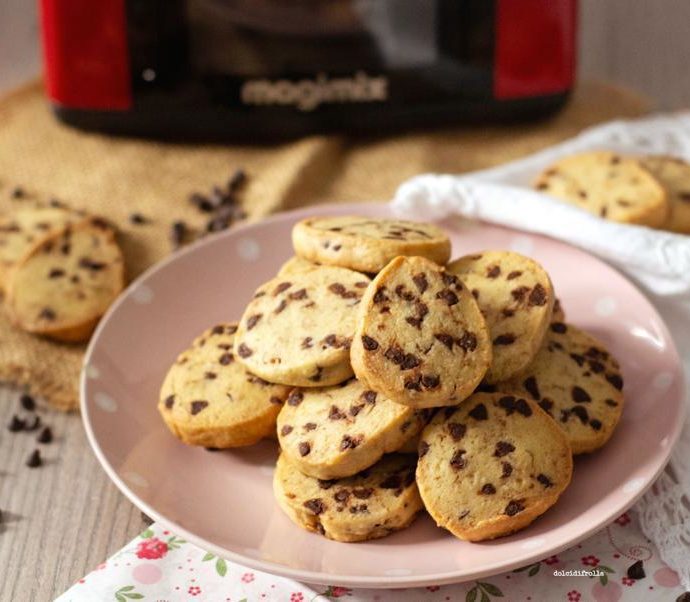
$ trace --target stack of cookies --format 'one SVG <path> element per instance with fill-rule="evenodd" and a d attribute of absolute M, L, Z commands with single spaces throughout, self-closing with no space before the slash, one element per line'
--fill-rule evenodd
<path fill-rule="evenodd" d="M 534 184 L 536 189 L 606 219 L 626 223 L 658 228 L 680 233 L 690 233 L 690 164 L 679 158 L 667 156 L 648 156 L 640 157 L 626 156 L 609 151 L 593 151 L 563 158 L 552 165 L 539 175 Z"/>
<path fill-rule="evenodd" d="M 609 440 L 623 408 L 622 381 L 617 363 L 600 342 L 566 322 L 547 273 L 536 261 L 510 251 L 484 251 L 449 262 L 452 248 L 445 232 L 431 224 L 350 216 L 304 219 L 293 228 L 294 257 L 254 293 L 238 323 L 219 324 L 201 335 L 170 369 L 160 393 L 159 411 L 172 432 L 188 444 L 230 449 L 277 436 L 281 451 L 274 476 L 274 493 L 279 505 L 296 524 L 332 539 L 351 542 L 381 537 L 408 526 L 424 508 L 440 526 L 464 540 L 480 541 L 506 535 L 526 526 L 553 505 L 571 481 L 574 454 L 595 451 Z"/>
<path fill-rule="evenodd" d="M 23 330 L 60 341 L 77 342 L 88 339 L 100 318 L 124 287 L 124 262 L 122 253 L 116 242 L 114 230 L 104 220 L 70 208 L 56 200 L 48 203 L 25 203 L 10 214 L 0 216 L 0 292 L 4 293 L 7 311 L 12 322 Z"/>

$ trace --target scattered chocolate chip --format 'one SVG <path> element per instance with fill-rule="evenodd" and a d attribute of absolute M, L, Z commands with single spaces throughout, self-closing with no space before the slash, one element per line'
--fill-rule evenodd
<path fill-rule="evenodd" d="M 364 349 L 368 351 L 374 351 L 379 348 L 379 343 L 374 339 L 366 335 L 362 335 L 361 339 Z"/>
<path fill-rule="evenodd" d="M 508 478 L 512 473 L 513 469 L 512 465 L 508 462 L 503 462 L 501 463 L 502 471 L 501 478 Z"/>
<path fill-rule="evenodd" d="M 53 439 L 52 431 L 50 427 L 46 426 L 42 430 L 37 439 L 37 443 L 47 444 L 51 443 Z"/>
<path fill-rule="evenodd" d="M 460 513 L 458 518 L 461 520 L 465 518 L 470 515 L 470 510 L 468 509 Z"/>
<path fill-rule="evenodd" d="M 412 390 L 420 392 L 421 390 L 421 376 L 418 375 L 416 378 L 406 379 L 404 382 L 404 387 L 408 390 Z"/>
<path fill-rule="evenodd" d="M 332 405 L 329 412 L 328 417 L 331 420 L 339 420 L 344 419 L 346 418 L 346 414 L 340 410 L 337 406 L 333 405 Z"/>
<path fill-rule="evenodd" d="M 293 389 L 288 396 L 287 400 L 287 404 L 291 406 L 298 406 L 302 401 L 304 396 L 301 391 L 297 389 Z"/>
<path fill-rule="evenodd" d="M 567 325 L 563 323 L 559 322 L 555 323 L 552 323 L 550 327 L 552 331 L 561 334 L 567 332 Z"/>
<path fill-rule="evenodd" d="M 238 168 L 229 179 L 227 186 L 229 192 L 232 193 L 236 192 L 245 184 L 248 179 L 246 172 L 242 169 Z"/>
<path fill-rule="evenodd" d="M 173 250 L 179 249 L 183 244 L 187 234 L 187 227 L 184 221 L 177 221 L 172 223 L 171 228 L 170 234 Z"/>
<path fill-rule="evenodd" d="M 537 284 L 532 290 L 529 296 L 528 301 L 529 306 L 542 306 L 546 304 L 548 296 L 545 289 L 541 284 Z"/>
<path fill-rule="evenodd" d="M 501 269 L 498 265 L 494 265 L 487 268 L 486 274 L 487 278 L 494 279 L 498 277 L 501 273 Z"/>
<path fill-rule="evenodd" d="M 428 282 L 425 274 L 420 272 L 420 273 L 413 275 L 412 279 L 414 283 L 417 287 L 420 293 L 424 293 L 428 287 Z"/>
<path fill-rule="evenodd" d="M 422 386 L 426 389 L 432 389 L 436 388 L 440 386 L 440 376 L 436 375 L 427 375 L 421 375 L 421 382 Z"/>
<path fill-rule="evenodd" d="M 589 419 L 588 413 L 584 406 L 578 405 L 580 406 L 574 406 L 568 411 L 573 414 L 579 418 L 582 424 L 587 424 Z"/>
<path fill-rule="evenodd" d="M 455 340 L 455 343 L 460 347 L 466 352 L 471 352 L 475 350 L 477 346 L 477 338 L 475 334 L 466 330 L 460 338 Z"/>
<path fill-rule="evenodd" d="M 299 454 L 303 457 L 309 454 L 311 450 L 311 446 L 310 443 L 306 442 L 300 442 L 298 446 Z"/>
<path fill-rule="evenodd" d="M 232 354 L 230 353 L 225 353 L 220 356 L 219 360 L 218 360 L 221 365 L 228 365 L 232 362 L 234 358 Z"/>
<path fill-rule="evenodd" d="M 339 448 L 342 452 L 343 451 L 356 448 L 361 442 L 363 438 L 361 435 L 353 437 L 347 434 L 342 437 L 342 439 Z"/>
<path fill-rule="evenodd" d="M 405 355 L 403 351 L 398 345 L 393 345 L 388 348 L 384 354 L 385 358 L 390 361 L 399 366 L 403 362 Z"/>
<path fill-rule="evenodd" d="M 493 345 L 501 345 L 505 346 L 510 345 L 514 343 L 516 339 L 515 335 L 511 333 L 505 333 L 507 334 L 498 335 L 493 341 Z"/>
<path fill-rule="evenodd" d="M 64 270 L 60 268 L 54 268 L 52 269 L 51 269 L 48 275 L 49 280 L 50 279 L 54 279 L 65 276 L 65 270 Z"/>
<path fill-rule="evenodd" d="M 495 488 L 491 483 L 488 483 L 483 485 L 480 491 L 481 494 L 488 495 L 492 495 L 496 493 L 496 489 Z"/>
<path fill-rule="evenodd" d="M 333 496 L 336 501 L 342 503 L 346 503 L 349 499 L 351 494 L 347 489 L 341 488 L 335 492 Z"/>
<path fill-rule="evenodd" d="M 474 418 L 474 419 L 479 421 L 488 419 L 488 413 L 486 408 L 484 404 L 481 403 L 477 405 L 468 413 L 470 417 Z"/>
<path fill-rule="evenodd" d="M 458 441 L 462 439 L 466 432 L 466 425 L 457 422 L 448 423 L 448 429 L 451 436 L 454 441 Z"/>
<path fill-rule="evenodd" d="M 303 505 L 305 507 L 316 515 L 320 515 L 325 511 L 327 507 L 320 498 L 314 498 L 304 502 Z"/>
<path fill-rule="evenodd" d="M 24 430 L 26 424 L 24 420 L 20 419 L 18 416 L 14 415 L 11 420 L 7 427 L 10 432 L 18 432 Z"/>
<path fill-rule="evenodd" d="M 520 271 L 511 271 L 507 276 L 507 280 L 511 280 L 517 278 L 522 275 L 522 272 Z"/>
<path fill-rule="evenodd" d="M 42 466 L 42 460 L 40 452 L 37 448 L 31 454 L 27 460 L 26 465 L 30 468 L 34 468 Z"/>
<path fill-rule="evenodd" d="M 20 403 L 23 409 L 27 411 L 33 412 L 36 408 L 36 404 L 35 400 L 31 395 L 27 394 L 22 394 L 20 398 Z"/>
<path fill-rule="evenodd" d="M 463 457 L 466 452 L 463 448 L 455 452 L 451 458 L 450 464 L 453 469 L 458 470 L 465 468 L 467 462 L 466 458 Z"/>
<path fill-rule="evenodd" d="M 400 474 L 394 474 L 389 476 L 380 483 L 379 487 L 383 489 L 396 489 L 400 488 L 402 484 L 402 480 Z"/>
<path fill-rule="evenodd" d="M 292 282 L 283 282 L 279 284 L 278 284 L 274 290 L 272 294 L 272 296 L 276 296 L 288 289 L 292 286 Z"/>
<path fill-rule="evenodd" d="M 317 479 L 318 483 L 318 486 L 322 489 L 327 490 L 331 488 L 335 483 L 336 481 L 335 479 L 327 480 Z"/>
<path fill-rule="evenodd" d="M 48 307 L 46 307 L 41 310 L 39 314 L 39 318 L 50 321 L 54 321 L 56 318 L 56 312 L 52 309 Z"/>
<path fill-rule="evenodd" d="M 418 449 L 418 454 L 420 459 L 421 458 L 427 454 L 430 448 L 430 445 L 425 441 L 420 441 Z"/>
<path fill-rule="evenodd" d="M 190 407 L 190 411 L 191 415 L 195 415 L 199 413 L 205 409 L 209 405 L 208 401 L 199 400 L 191 402 Z"/>
<path fill-rule="evenodd" d="M 26 193 L 24 189 L 19 186 L 17 186 L 12 189 L 10 193 L 10 197 L 15 200 L 21 199 L 26 197 Z"/>
<path fill-rule="evenodd" d="M 544 486 L 545 488 L 549 488 L 553 486 L 553 483 L 550 478 L 546 475 L 542 473 L 541 473 L 536 477 L 538 482 Z"/>
<path fill-rule="evenodd" d="M 371 496 L 373 492 L 373 488 L 356 488 L 352 490 L 352 494 L 358 499 L 367 499 Z"/>
<path fill-rule="evenodd" d="M 142 225 L 148 223 L 148 219 L 140 213 L 134 213 L 129 215 L 129 222 L 135 225 Z"/>
<path fill-rule="evenodd" d="M 175 399 L 175 395 L 170 395 L 165 399 L 164 404 L 167 409 L 171 409 L 173 407 Z"/>
<path fill-rule="evenodd" d="M 361 504 L 359 505 L 355 505 L 351 507 L 350 508 L 350 513 L 353 514 L 363 513 L 368 512 L 368 506 L 365 504 Z"/>
<path fill-rule="evenodd" d="M 355 404 L 357 405 L 352 405 L 349 410 L 350 415 L 354 417 L 358 415 L 360 411 L 364 408 L 364 404 Z"/>
<path fill-rule="evenodd" d="M 493 455 L 496 457 L 502 457 L 514 451 L 515 447 L 511 443 L 504 441 L 500 441 L 496 443 L 495 450 Z"/>
<path fill-rule="evenodd" d="M 378 303 L 390 301 L 389 297 L 386 294 L 386 286 L 378 288 L 373 297 L 373 302 Z"/>
<path fill-rule="evenodd" d="M 301 344 L 301 348 L 304 349 L 312 348 L 313 346 L 313 341 L 312 337 L 305 337 L 302 342 Z"/>
<path fill-rule="evenodd" d="M 417 367 L 421 364 L 421 360 L 417 356 L 407 353 L 400 364 L 400 370 L 408 370 L 413 369 Z"/>
<path fill-rule="evenodd" d="M 532 410 L 528 403 L 524 399 L 518 398 L 515 403 L 515 408 L 518 413 L 526 417 L 532 416 Z"/>
<path fill-rule="evenodd" d="M 436 298 L 443 300 L 447 303 L 448 306 L 452 306 L 458 303 L 459 299 L 455 293 L 449 289 L 443 289 L 437 293 Z"/>
<path fill-rule="evenodd" d="M 321 379 L 324 369 L 322 366 L 318 366 L 317 365 L 315 373 L 308 377 L 309 380 L 313 382 L 319 382 Z"/>
<path fill-rule="evenodd" d="M 308 294 L 305 288 L 303 288 L 289 294 L 288 297 L 291 300 L 302 300 L 308 297 Z"/>
<path fill-rule="evenodd" d="M 626 573 L 628 578 L 636 580 L 640 580 L 645 578 L 646 576 L 644 569 L 642 560 L 638 560 L 629 567 L 628 568 Z"/>
<path fill-rule="evenodd" d="M 525 509 L 524 504 L 524 500 L 511 500 L 507 505 L 505 509 L 505 514 L 509 516 L 513 516 Z"/>
<path fill-rule="evenodd" d="M 620 375 L 616 374 L 607 374 L 606 379 L 609 383 L 617 389 L 622 391 L 623 385 L 623 381 Z"/>
<path fill-rule="evenodd" d="M 500 397 L 498 401 L 498 405 L 503 408 L 508 416 L 512 414 L 516 409 L 516 397 L 509 395 Z"/>
<path fill-rule="evenodd" d="M 434 335 L 435 338 L 444 345 L 451 351 L 454 341 L 453 337 L 449 334 L 445 333 L 439 333 Z"/>
<path fill-rule="evenodd" d="M 253 354 L 253 350 L 248 347 L 245 343 L 241 343 L 238 348 L 238 353 L 240 357 L 245 358 L 249 357 Z"/>
<path fill-rule="evenodd" d="M 312 422 L 308 422 L 303 425 L 303 430 L 307 432 L 313 431 L 317 428 L 317 424 Z"/>
<path fill-rule="evenodd" d="M 284 425 L 281 429 L 281 436 L 286 436 L 290 434 L 293 430 L 293 427 L 290 425 Z"/>
<path fill-rule="evenodd" d="M 591 419 L 589 423 L 590 426 L 596 431 L 600 431 L 602 427 L 603 426 L 601 421 L 597 419 Z"/>
<path fill-rule="evenodd" d="M 589 394 L 582 388 L 578 386 L 573 386 L 571 390 L 571 395 L 573 400 L 577 403 L 582 403 L 591 402 L 591 398 Z"/>
<path fill-rule="evenodd" d="M 258 322 L 262 318 L 263 314 L 259 313 L 260 314 L 255 314 L 249 317 L 247 321 L 247 330 L 250 330 L 255 327 Z"/>
<path fill-rule="evenodd" d="M 532 397 L 535 401 L 540 399 L 540 393 L 537 382 L 536 378 L 533 376 L 529 376 L 524 380 L 523 385 L 524 387 Z"/>
<path fill-rule="evenodd" d="M 554 405 L 552 400 L 548 399 L 541 400 L 538 404 L 542 409 L 548 413 L 549 413 L 553 406 Z"/>
<path fill-rule="evenodd" d="M 619 403 L 611 399 L 606 399 L 605 401 L 606 405 L 607 405 L 611 407 L 617 407 Z"/>

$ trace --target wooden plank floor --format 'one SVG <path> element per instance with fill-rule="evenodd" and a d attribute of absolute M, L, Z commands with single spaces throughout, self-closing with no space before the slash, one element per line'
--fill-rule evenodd
<path fill-rule="evenodd" d="M 49 445 L 36 444 L 37 432 L 10 433 L 7 428 L 13 414 L 23 415 L 17 393 L 6 388 L 0 388 L 0 507 L 3 517 L 0 527 L 0 600 L 17 602 L 31 601 L 44 602 L 53 599 L 134 537 L 144 526 L 140 512 L 110 482 L 91 451 L 78 414 L 65 414 L 49 410 L 39 410 L 43 422 L 51 426 L 55 440 Z M 28 457 L 35 448 L 40 448 L 44 461 L 43 467 L 30 469 L 25 465 Z"/>

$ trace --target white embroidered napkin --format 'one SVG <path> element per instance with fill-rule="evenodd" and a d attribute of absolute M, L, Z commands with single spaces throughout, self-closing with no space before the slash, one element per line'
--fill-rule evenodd
<path fill-rule="evenodd" d="M 521 160 L 495 168 L 461 176 L 425 174 L 415 177 L 401 185 L 394 198 L 393 207 L 401 216 L 425 219 L 440 219 L 454 214 L 558 238 L 596 254 L 622 270 L 640 285 L 652 300 L 669 326 L 684 362 L 687 377 L 690 367 L 690 237 L 642 227 L 618 224 L 601 219 L 572 206 L 555 201 L 529 188 L 530 181 L 544 168 L 558 158 L 584 150 L 605 149 L 634 154 L 671 154 L 690 161 L 690 112 L 669 116 L 660 116 L 628 122 L 620 121 L 587 130 L 576 138 Z M 690 588 L 690 423 L 686 420 L 683 432 L 672 457 L 669 468 L 658 480 L 652 493 L 646 495 L 638 505 L 643 532 L 658 545 L 662 558 L 678 571 L 685 586 Z"/>

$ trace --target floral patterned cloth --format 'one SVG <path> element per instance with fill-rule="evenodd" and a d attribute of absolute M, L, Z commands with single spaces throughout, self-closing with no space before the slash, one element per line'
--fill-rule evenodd
<path fill-rule="evenodd" d="M 642 535 L 634 511 L 622 515 L 612 524 L 584 542 L 564 552 L 517 570 L 481 580 L 461 584 L 399 590 L 350 589 L 336 585 L 313 586 L 249 569 L 210 554 L 177 537 L 162 527 L 154 524 L 123 549 L 75 584 L 56 602 L 79 602 L 148 600 L 154 602 L 200 601 L 221 602 L 309 602 L 342 598 L 349 601 L 378 602 L 458 601 L 463 602 L 523 601 L 608 602 L 666 602 L 671 601 L 690 602 L 690 596 L 681 588 L 677 574 L 663 563 L 652 543 Z"/>

